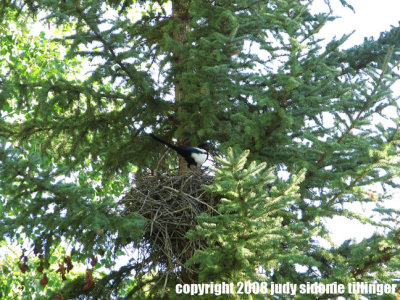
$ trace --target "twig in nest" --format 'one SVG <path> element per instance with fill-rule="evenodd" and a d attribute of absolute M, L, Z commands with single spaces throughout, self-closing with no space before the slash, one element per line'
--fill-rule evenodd
<path fill-rule="evenodd" d="M 217 214 L 216 203 L 219 199 L 203 189 L 202 185 L 212 184 L 214 178 L 198 170 L 191 170 L 181 175 L 176 175 L 164 173 L 142 173 L 133 184 L 130 192 L 125 195 L 121 201 L 123 209 L 121 213 L 125 215 L 135 211 L 149 221 L 144 229 L 144 240 L 137 246 L 142 253 L 146 251 L 152 255 L 158 257 L 157 262 L 160 270 L 165 270 L 169 276 L 174 273 L 180 278 L 177 272 L 197 249 L 203 249 L 207 246 L 206 241 L 188 239 L 185 234 L 190 230 L 194 230 L 199 223 L 196 217 L 202 213 Z M 184 270 L 194 275 L 194 270 Z"/>

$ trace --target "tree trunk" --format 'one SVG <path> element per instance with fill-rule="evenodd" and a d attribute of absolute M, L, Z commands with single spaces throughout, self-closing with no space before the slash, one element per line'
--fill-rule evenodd
<path fill-rule="evenodd" d="M 173 33 L 173 37 L 176 42 L 183 45 L 186 43 L 187 39 L 186 34 L 190 31 L 189 24 L 189 7 L 190 1 L 184 1 L 174 0 L 172 3 L 172 11 L 174 20 L 178 24 Z M 180 102 L 184 101 L 185 97 L 185 93 L 182 87 L 182 74 L 185 68 L 183 63 L 182 54 L 177 47 L 173 54 L 174 55 L 173 64 L 172 66 L 174 70 L 175 74 L 175 104 L 177 108 L 177 116 L 179 116 L 182 110 Z M 190 274 L 190 271 L 183 267 L 182 266 L 181 276 L 181 280 L 185 283 L 193 283 L 193 278 Z M 183 174 L 188 171 L 187 163 L 183 157 L 179 156 L 179 174 Z M 182 145 L 184 142 L 184 138 L 180 137 L 178 139 L 178 145 Z M 191 255 L 188 253 L 187 259 L 189 259 Z M 179 126 L 180 124 L 176 124 Z"/>
<path fill-rule="evenodd" d="M 173 31 L 173 37 L 176 42 L 183 45 L 186 43 L 187 39 L 186 34 L 190 31 L 189 24 L 189 7 L 190 1 L 182 1 L 176 0 L 172 2 L 172 12 L 174 20 L 177 24 L 177 28 Z M 185 96 L 185 93 L 182 88 L 182 73 L 184 69 L 184 66 L 182 62 L 182 55 L 177 47 L 173 54 L 174 58 L 172 67 L 175 72 L 175 102 L 177 109 L 178 117 L 181 111 L 180 102 L 184 100 Z M 187 170 L 187 163 L 183 157 L 179 156 L 179 174 L 184 174 Z M 178 145 L 182 145 L 184 141 L 184 138 L 180 137 L 178 139 Z M 178 126 L 182 124 L 177 124 Z"/>

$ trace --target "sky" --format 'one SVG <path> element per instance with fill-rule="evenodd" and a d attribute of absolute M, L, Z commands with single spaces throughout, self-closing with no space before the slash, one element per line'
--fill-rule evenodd
<path fill-rule="evenodd" d="M 335 15 L 341 18 L 326 25 L 321 31 L 322 35 L 329 37 L 335 36 L 339 37 L 344 34 L 349 33 L 355 30 L 355 32 L 351 38 L 346 42 L 345 46 L 349 46 L 361 43 L 365 37 L 379 37 L 380 32 L 389 30 L 391 25 L 396 26 L 400 20 L 400 1 L 396 0 L 382 0 L 378 1 L 374 0 L 348 0 L 355 9 L 355 13 L 350 10 L 350 9 L 342 7 L 339 0 L 332 0 L 332 8 Z M 316 10 L 326 6 L 323 0 L 316 0 L 314 5 Z"/>

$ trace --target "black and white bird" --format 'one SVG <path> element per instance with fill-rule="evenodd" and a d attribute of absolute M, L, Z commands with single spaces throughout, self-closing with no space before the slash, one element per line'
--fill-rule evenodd
<path fill-rule="evenodd" d="M 207 160 L 209 155 L 207 150 L 208 148 L 208 144 L 201 144 L 197 146 L 199 147 L 188 147 L 176 146 L 158 137 L 153 134 L 149 134 L 151 137 L 157 141 L 166 145 L 170 148 L 174 150 L 179 154 L 185 159 L 187 163 L 189 168 L 192 166 L 201 167 L 203 163 Z"/>

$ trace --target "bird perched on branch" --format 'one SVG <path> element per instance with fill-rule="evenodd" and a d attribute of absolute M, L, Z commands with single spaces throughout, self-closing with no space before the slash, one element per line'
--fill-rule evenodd
<path fill-rule="evenodd" d="M 174 150 L 180 155 L 184 158 L 187 163 L 189 168 L 192 166 L 201 167 L 204 162 L 208 159 L 208 144 L 205 143 L 203 144 L 198 145 L 198 147 L 190 147 L 176 146 L 158 137 L 153 134 L 149 134 L 151 137 L 157 141 L 166 145 L 170 148 Z"/>

